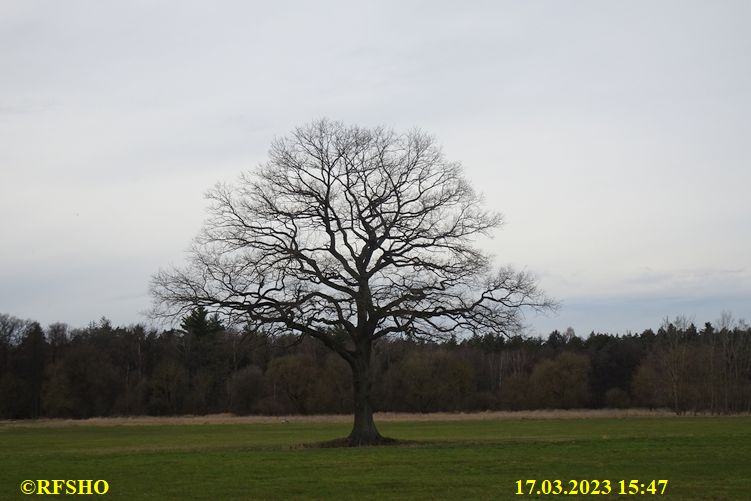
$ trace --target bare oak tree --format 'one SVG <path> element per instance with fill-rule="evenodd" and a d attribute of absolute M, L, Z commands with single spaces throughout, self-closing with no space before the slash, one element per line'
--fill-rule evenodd
<path fill-rule="evenodd" d="M 399 335 L 433 339 L 463 332 L 509 333 L 519 328 L 521 307 L 540 309 L 553 306 L 528 274 L 507 268 L 492 271 L 490 256 L 473 246 L 473 238 L 487 234 L 501 224 L 500 216 L 482 209 L 481 199 L 463 177 L 459 163 L 447 161 L 433 139 L 417 130 L 401 134 L 382 128 L 368 129 L 322 120 L 295 130 L 290 136 L 273 142 L 268 163 L 241 177 L 235 186 L 218 185 L 206 195 L 210 201 L 209 218 L 191 250 L 188 266 L 159 271 L 151 280 L 156 315 L 179 316 L 200 305 L 256 327 L 316 338 L 347 361 L 352 370 L 354 387 L 354 426 L 347 440 L 350 445 L 378 444 L 383 440 L 372 419 L 370 362 L 373 343 L 384 336 Z"/>

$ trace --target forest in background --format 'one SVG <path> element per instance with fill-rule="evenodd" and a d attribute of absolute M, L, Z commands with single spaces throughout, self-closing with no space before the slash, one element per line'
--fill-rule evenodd
<path fill-rule="evenodd" d="M 179 329 L 157 330 L 138 325 L 116 328 L 105 318 L 77 330 L 59 323 L 44 328 L 35 322 L 0 314 L 0 420 L 44 417 L 85 418 L 97 416 L 172 415 L 220 413 L 280 415 L 295 414 L 344 414 L 352 412 L 352 374 L 346 362 L 313 339 L 225 328 L 218 318 L 199 308 L 183 319 Z M 563 332 L 555 331 L 546 337 L 487 335 L 435 342 L 385 337 L 375 344 L 373 356 L 373 398 L 376 410 L 416 412 L 591 408 L 668 408 L 678 413 L 694 412 L 725 413 L 751 412 L 751 326 L 724 312 L 719 320 L 699 328 L 683 316 L 667 321 L 655 331 L 648 329 L 639 334 L 616 335 L 594 332 L 582 339 L 570 328 Z"/>

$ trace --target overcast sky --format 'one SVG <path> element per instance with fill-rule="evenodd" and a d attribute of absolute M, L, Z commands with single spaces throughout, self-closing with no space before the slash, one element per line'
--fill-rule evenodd
<path fill-rule="evenodd" d="M 59 321 L 82 327 L 104 315 L 117 324 L 142 323 L 150 301 L 147 291 L 150 275 L 165 265 L 181 263 L 204 218 L 204 192 L 218 181 L 229 181 L 266 160 L 271 139 L 323 116 L 365 126 L 385 125 L 400 130 L 418 127 L 436 136 L 449 159 L 461 161 L 472 184 L 485 194 L 489 206 L 504 213 L 506 224 L 486 246 L 501 264 L 512 264 L 537 274 L 542 288 L 562 303 L 559 314 L 547 317 L 527 316 L 530 332 L 542 334 L 571 326 L 579 333 L 640 331 L 681 313 L 703 324 L 727 309 L 739 317 L 751 318 L 751 3 L 746 1 L 669 1 L 359 2 L 1 1 L 0 10 L 0 312 L 48 323 Z"/>

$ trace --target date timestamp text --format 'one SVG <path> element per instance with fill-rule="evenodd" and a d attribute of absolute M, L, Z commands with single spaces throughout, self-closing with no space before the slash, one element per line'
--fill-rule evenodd
<path fill-rule="evenodd" d="M 554 480 L 546 479 L 542 480 L 530 479 L 528 480 L 516 480 L 516 495 L 647 495 L 664 495 L 667 489 L 668 480 L 619 480 L 615 481 L 607 480 Z"/>

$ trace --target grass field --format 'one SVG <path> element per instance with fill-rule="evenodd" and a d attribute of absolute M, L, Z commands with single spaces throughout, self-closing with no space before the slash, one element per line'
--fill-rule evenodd
<path fill-rule="evenodd" d="M 751 499 L 751 417 L 570 417 L 522 417 L 453 418 L 439 415 L 433 419 L 383 419 L 379 426 L 384 435 L 413 442 L 407 445 L 353 449 L 308 448 L 300 445 L 345 436 L 350 427 L 346 419 L 305 419 L 282 423 L 274 419 L 257 422 L 228 419 L 202 424 L 200 418 L 183 422 L 161 421 L 100 420 L 90 423 L 0 423 L 0 499 L 27 499 L 18 488 L 25 479 L 105 479 L 110 487 L 105 498 L 128 499 L 548 499 L 562 496 L 515 495 L 517 480 L 538 479 L 562 480 L 565 488 L 569 479 L 611 479 L 613 493 L 586 498 L 617 499 L 618 481 L 669 479 L 665 495 L 624 496 L 629 498 L 714 499 Z"/>

